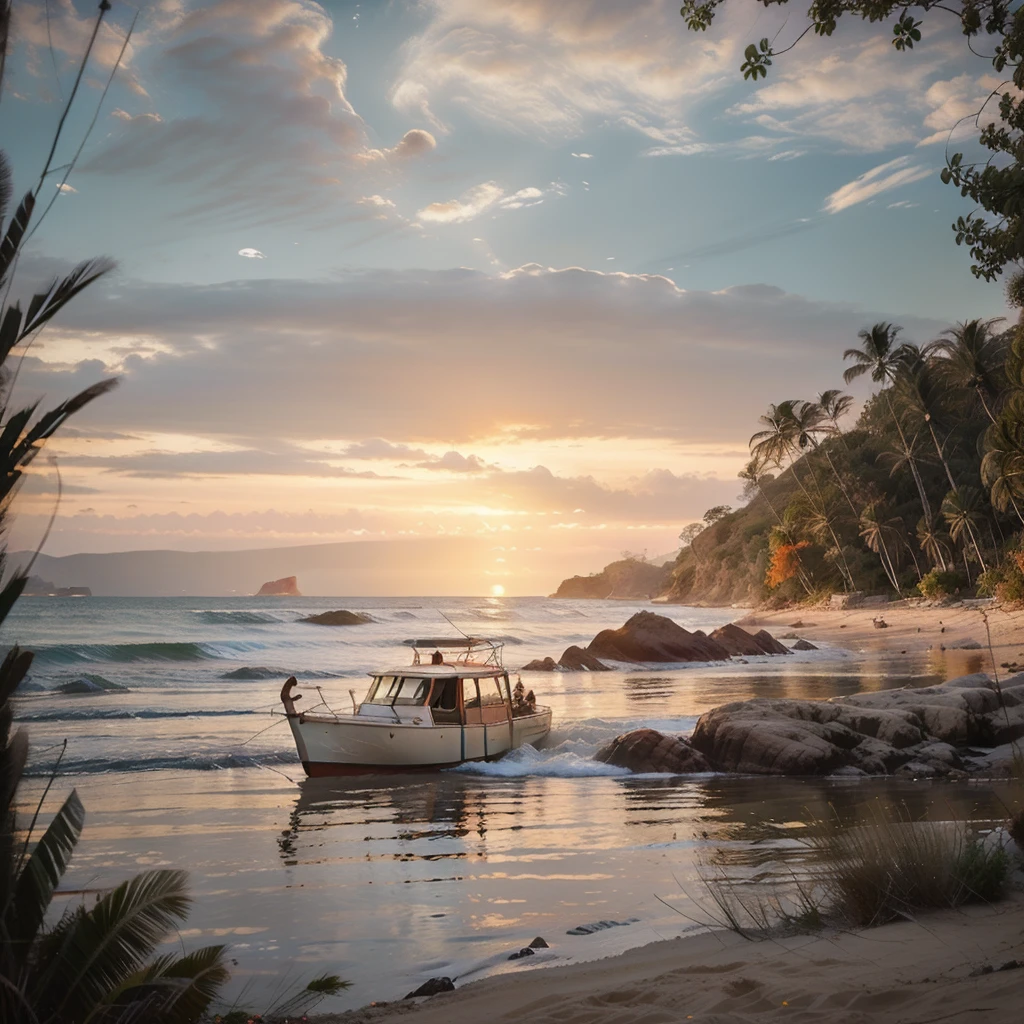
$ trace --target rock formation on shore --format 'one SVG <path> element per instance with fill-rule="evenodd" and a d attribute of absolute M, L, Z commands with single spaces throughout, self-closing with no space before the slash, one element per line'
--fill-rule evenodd
<path fill-rule="evenodd" d="M 603 661 L 642 663 L 671 663 L 701 661 L 724 661 L 733 656 L 752 656 L 789 654 L 789 650 L 763 629 L 752 635 L 734 623 L 714 630 L 710 637 L 701 631 L 690 632 L 669 618 L 652 612 L 640 611 L 635 614 L 620 628 L 602 630 L 585 649 L 574 645 L 567 648 L 557 662 L 551 657 L 535 660 L 523 666 L 522 671 L 605 671 L 608 667 Z"/>
<path fill-rule="evenodd" d="M 913 777 L 941 776 L 987 766 L 982 754 L 973 748 L 994 748 L 1024 737 L 1024 673 L 998 685 L 986 675 L 965 676 L 933 687 L 877 691 L 820 701 L 760 698 L 724 705 L 701 715 L 689 740 L 669 737 L 676 744 L 689 745 L 715 771 L 773 775 L 907 775 Z M 657 743 L 642 730 L 621 736 L 597 755 L 598 759 L 649 772 L 647 750 Z M 673 746 L 680 763 L 686 764 L 686 756 Z M 680 771 L 697 771 L 705 768 L 685 767 Z"/>
<path fill-rule="evenodd" d="M 754 634 L 750 634 L 740 626 L 731 623 L 714 630 L 710 635 L 710 639 L 724 647 L 731 656 L 745 657 L 763 655 L 786 655 L 790 653 L 788 649 L 763 629 Z"/>
<path fill-rule="evenodd" d="M 702 754 L 681 738 L 665 735 L 653 729 L 640 729 L 618 736 L 594 755 L 596 760 L 639 772 L 683 774 L 711 771 L 710 765 Z"/>
<path fill-rule="evenodd" d="M 304 617 L 299 621 L 326 626 L 351 626 L 370 623 L 376 621 L 369 614 L 353 612 L 345 610 L 338 610 L 319 613 Z"/>
<path fill-rule="evenodd" d="M 730 651 L 700 631 L 690 632 L 668 618 L 646 610 L 635 613 L 621 628 L 601 630 L 585 650 L 597 658 L 625 662 L 638 662 L 669 663 L 699 661 L 722 661 L 730 658 Z"/>
<path fill-rule="evenodd" d="M 255 596 L 276 596 L 301 597 L 302 595 L 298 588 L 296 576 L 289 576 L 277 580 L 264 583 Z"/>

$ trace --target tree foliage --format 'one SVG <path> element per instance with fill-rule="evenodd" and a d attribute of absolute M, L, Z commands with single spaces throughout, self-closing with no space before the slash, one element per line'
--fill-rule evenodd
<path fill-rule="evenodd" d="M 830 38 L 843 18 L 856 19 L 879 25 L 879 30 L 887 33 L 895 51 L 906 52 L 921 44 L 927 31 L 941 28 L 940 19 L 956 24 L 972 54 L 986 58 L 1002 81 L 973 117 L 985 158 L 966 159 L 963 152 L 950 153 L 940 176 L 973 202 L 976 208 L 952 224 L 956 244 L 969 247 L 973 275 L 991 281 L 1000 276 L 1008 264 L 1019 264 L 1024 256 L 1024 120 L 1024 7 L 1010 0 L 923 0 L 913 5 L 876 0 L 814 0 L 807 9 L 804 26 L 783 44 L 767 38 L 748 44 L 740 70 L 744 79 L 755 81 L 766 78 L 775 60 L 809 34 Z M 685 0 L 680 11 L 690 31 L 708 31 L 725 0 Z M 791 0 L 759 0 L 765 7 L 788 6 Z"/>

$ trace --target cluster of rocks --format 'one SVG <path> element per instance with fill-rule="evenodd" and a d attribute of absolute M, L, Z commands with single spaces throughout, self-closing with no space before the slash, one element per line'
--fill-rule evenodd
<path fill-rule="evenodd" d="M 595 755 L 598 760 L 641 771 L 697 772 L 707 770 L 770 775 L 899 775 L 933 777 L 992 768 L 993 762 L 986 752 L 1024 737 L 1024 673 L 999 684 L 985 675 L 976 673 L 935 686 L 861 693 L 822 701 L 760 698 L 724 705 L 701 715 L 689 740 L 642 729 L 618 737 Z"/>
<path fill-rule="evenodd" d="M 725 625 L 708 634 L 700 630 L 690 632 L 667 617 L 648 611 L 635 613 L 621 628 L 601 630 L 586 648 L 569 646 L 557 662 L 549 657 L 533 661 L 523 666 L 523 671 L 601 671 L 607 669 L 606 661 L 634 663 L 668 663 L 722 661 L 735 657 L 790 654 L 790 650 L 764 630 L 751 634 L 736 624 Z M 814 649 L 812 645 L 806 644 L 797 649 Z"/>

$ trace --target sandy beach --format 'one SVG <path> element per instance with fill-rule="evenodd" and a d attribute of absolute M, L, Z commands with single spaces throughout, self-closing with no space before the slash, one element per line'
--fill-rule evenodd
<path fill-rule="evenodd" d="M 752 942 L 726 930 L 690 935 L 637 948 L 604 960 L 541 968 L 527 960 L 522 967 L 425 1000 L 405 1000 L 317 1018 L 317 1024 L 383 1024 L 399 1017 L 421 1024 L 468 1024 L 529 1019 L 537 1024 L 652 1024 L 690 1020 L 719 1024 L 776 1020 L 934 1024 L 954 1021 L 1005 1024 L 1018 1019 L 1024 994 L 1024 897 L 1018 890 L 1000 904 L 935 913 L 875 929 L 789 936 Z M 993 663 L 1004 677 L 1024 660 L 1024 612 L 986 608 L 992 648 L 977 606 L 753 612 L 736 619 L 743 624 L 861 652 L 925 655 L 948 677 L 964 672 L 992 671 Z M 874 624 L 883 615 L 887 628 Z"/>
<path fill-rule="evenodd" d="M 406 1001 L 318 1019 L 318 1024 L 382 1024 L 398 1017 L 420 1024 L 481 1024 L 485 1022 L 530 1020 L 536 1024 L 654 1024 L 690 1020 L 713 1024 L 768 1021 L 921 1024 L 957 1021 L 1003 1024 L 1018 1020 L 1024 991 L 1024 969 L 998 969 L 1024 957 L 1024 900 L 1019 895 L 996 906 L 934 914 L 872 930 L 749 942 L 732 933 L 705 934 L 650 945 L 604 961 L 488 980 L 427 1000 Z"/>

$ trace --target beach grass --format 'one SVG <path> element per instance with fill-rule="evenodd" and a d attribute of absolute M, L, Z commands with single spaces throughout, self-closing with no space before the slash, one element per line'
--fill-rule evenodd
<path fill-rule="evenodd" d="M 715 924 L 749 938 L 781 931 L 814 931 L 830 921 L 865 928 L 900 919 L 912 919 L 918 911 L 955 908 L 967 903 L 994 903 L 1006 893 L 1013 865 L 1005 846 L 976 834 L 967 823 L 913 820 L 904 806 L 872 805 L 866 819 L 855 824 L 843 823 L 837 816 L 807 821 L 804 842 L 813 859 L 806 871 L 787 880 L 776 879 L 764 885 L 741 882 L 721 870 L 702 872 L 701 877 L 710 905 L 704 911 Z M 1009 834 L 1018 844 L 1024 837 L 1024 811 L 1009 821 Z"/>

